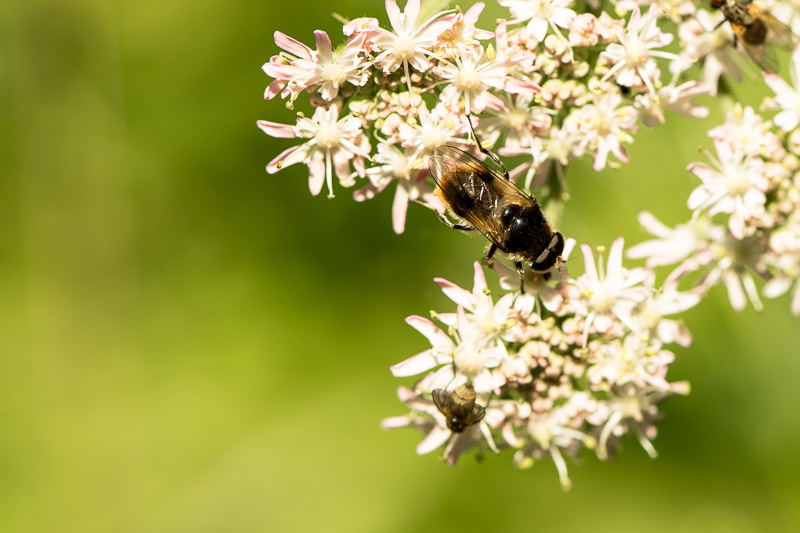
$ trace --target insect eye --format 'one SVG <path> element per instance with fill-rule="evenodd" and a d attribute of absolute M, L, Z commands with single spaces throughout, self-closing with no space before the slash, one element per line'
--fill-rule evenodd
<path fill-rule="evenodd" d="M 518 215 L 520 211 L 521 207 L 517 204 L 509 204 L 503 211 L 501 217 L 502 222 L 507 225 L 511 223 Z"/>

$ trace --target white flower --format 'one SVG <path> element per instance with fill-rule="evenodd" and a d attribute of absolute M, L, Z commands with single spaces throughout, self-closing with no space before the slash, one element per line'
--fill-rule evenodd
<path fill-rule="evenodd" d="M 729 228 L 734 237 L 741 238 L 745 235 L 746 223 L 749 219 L 759 217 L 764 211 L 766 199 L 765 192 L 769 187 L 769 181 L 765 174 L 764 161 L 757 157 L 752 157 L 732 151 L 727 143 L 716 141 L 715 146 L 720 160 L 712 160 L 716 169 L 709 167 L 706 163 L 693 162 L 686 169 L 699 177 L 704 182 L 690 194 L 687 204 L 689 208 L 695 211 L 695 216 L 705 210 L 712 216 L 717 213 L 730 213 Z"/>
<path fill-rule="evenodd" d="M 490 106 L 496 109 L 503 109 L 505 105 L 501 99 L 488 91 L 490 87 L 513 93 L 540 92 L 538 85 L 509 77 L 507 73 L 508 68 L 520 62 L 523 58 L 512 60 L 485 60 L 484 48 L 477 44 L 472 49 L 462 52 L 453 62 L 441 61 L 433 70 L 437 77 L 448 83 L 441 91 L 440 100 L 453 108 L 458 106 L 460 98 L 464 97 L 464 110 L 466 114 L 481 112 L 485 107 Z"/>
<path fill-rule="evenodd" d="M 619 43 L 611 43 L 601 55 L 612 61 L 614 65 L 602 78 L 601 83 L 609 79 L 612 75 L 616 75 L 616 82 L 620 85 L 630 87 L 636 85 L 637 77 L 643 82 L 652 96 L 656 94 L 653 83 L 658 74 L 658 70 L 655 57 L 677 59 L 677 55 L 652 49 L 666 46 L 672 41 L 673 35 L 662 33 L 656 25 L 656 19 L 661 15 L 661 9 L 657 4 L 652 3 L 647 14 L 643 19 L 638 6 L 632 12 L 626 30 L 618 35 Z"/>
<path fill-rule="evenodd" d="M 627 162 L 627 154 L 621 142 L 631 142 L 632 138 L 629 132 L 634 132 L 637 114 L 634 108 L 630 106 L 622 106 L 622 96 L 614 91 L 604 94 L 596 103 L 584 105 L 570 113 L 564 123 L 564 131 L 582 136 L 584 146 L 595 151 L 593 163 L 593 168 L 598 171 L 606 167 L 609 153 L 614 154 L 621 162 Z"/>
<path fill-rule="evenodd" d="M 515 296 L 510 293 L 505 295 L 495 304 L 489 291 L 485 276 L 479 262 L 477 260 L 474 264 L 474 286 L 471 292 L 466 290 L 451 282 L 441 278 L 434 279 L 445 295 L 469 313 L 465 315 L 467 320 L 475 326 L 483 335 L 487 344 L 497 340 L 504 332 L 508 328 L 513 325 L 514 312 L 511 306 Z M 443 323 L 452 326 L 456 325 L 458 318 L 457 314 L 438 313 L 437 318 Z"/>
<path fill-rule="evenodd" d="M 508 8 L 514 18 L 511 23 L 528 21 L 527 28 L 528 34 L 539 42 L 543 41 L 547 33 L 548 28 L 552 28 L 555 33 L 564 40 L 566 40 L 557 28 L 569 28 L 570 23 L 576 18 L 576 12 L 568 7 L 572 4 L 572 0 L 498 0 L 500 5 Z"/>
<path fill-rule="evenodd" d="M 327 109 L 319 107 L 311 118 L 300 116 L 295 127 L 262 120 L 257 122 L 258 127 L 272 137 L 285 137 L 306 138 L 311 139 L 303 144 L 291 147 L 280 154 L 268 164 L 267 171 L 271 174 L 287 166 L 301 162 L 309 166 L 309 187 L 312 195 L 318 195 L 324 183 L 328 185 L 329 197 L 333 198 L 332 169 L 345 186 L 352 185 L 350 177 L 350 163 L 352 162 L 359 174 L 365 173 L 363 158 L 369 158 L 369 143 L 362 133 L 360 120 L 349 114 L 342 118 L 338 118 L 339 110 L 337 105 L 332 105 Z"/>
<path fill-rule="evenodd" d="M 773 119 L 774 123 L 784 131 L 788 132 L 794 130 L 800 123 L 800 79 L 800 43 L 794 47 L 790 72 L 792 87 L 777 74 L 773 72 L 764 72 L 764 80 L 776 94 L 771 103 L 773 108 L 777 108 L 781 110 Z"/>
<path fill-rule="evenodd" d="M 469 321 L 463 308 L 459 306 L 454 331 L 456 342 L 429 320 L 418 316 L 411 316 L 406 319 L 407 323 L 427 337 L 431 343 L 432 347 L 391 367 L 391 371 L 396 377 L 411 376 L 439 367 L 436 371 L 425 376 L 418 386 L 423 390 L 429 392 L 438 388 L 446 388 L 450 385 L 454 387 L 470 381 L 478 394 L 488 394 L 504 383 L 505 379 L 500 372 L 492 372 L 507 356 L 505 345 L 501 342 L 490 343 L 485 335 Z"/>
<path fill-rule="evenodd" d="M 651 442 L 656 433 L 652 423 L 659 415 L 658 404 L 665 399 L 675 394 L 689 394 L 689 385 L 685 382 L 670 383 L 669 391 L 650 386 L 639 388 L 632 386 L 623 387 L 619 392 L 609 392 L 610 398 L 601 405 L 607 414 L 607 418 L 603 426 L 597 446 L 597 454 L 600 459 L 608 458 L 609 442 L 612 436 L 619 437 L 628 430 L 633 430 L 642 446 L 650 457 L 656 457 L 657 453 Z"/>
<path fill-rule="evenodd" d="M 609 251 L 607 268 L 603 267 L 602 252 L 595 267 L 592 248 L 585 244 L 581 245 L 584 258 L 585 273 L 573 282 L 581 291 L 586 303 L 587 313 L 583 341 L 583 346 L 586 346 L 590 326 L 594 325 L 599 332 L 605 332 L 611 325 L 611 319 L 615 317 L 630 329 L 634 329 L 631 314 L 633 308 L 647 297 L 649 289 L 639 285 L 651 275 L 649 270 L 644 268 L 625 269 L 622 265 L 624 240 L 621 236 L 613 242 Z"/>
<path fill-rule="evenodd" d="M 638 219 L 644 229 L 658 238 L 640 243 L 628 249 L 626 256 L 633 259 L 646 258 L 646 265 L 650 268 L 676 263 L 690 256 L 698 247 L 698 241 L 695 230 L 690 225 L 680 224 L 674 228 L 670 228 L 659 221 L 648 211 L 639 212 Z"/>
<path fill-rule="evenodd" d="M 411 85 L 409 67 L 424 73 L 431 66 L 427 56 L 432 54 L 431 50 L 440 34 L 447 30 L 452 28 L 457 18 L 454 14 L 444 16 L 447 12 L 438 13 L 419 26 L 415 26 L 421 9 L 421 0 L 408 0 L 403 12 L 398 8 L 396 0 L 386 0 L 386 8 L 389 20 L 394 33 L 382 28 L 376 28 L 377 37 L 373 41 L 375 46 L 381 51 L 374 61 L 375 66 L 382 69 L 386 75 L 395 71 L 403 65 L 410 93 Z"/>

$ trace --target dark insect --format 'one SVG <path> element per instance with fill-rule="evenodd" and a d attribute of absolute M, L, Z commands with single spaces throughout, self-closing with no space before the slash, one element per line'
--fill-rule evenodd
<path fill-rule="evenodd" d="M 772 47 L 777 46 L 787 49 L 791 48 L 792 34 L 790 29 L 778 20 L 770 13 L 760 8 L 748 0 L 711 0 L 712 7 L 721 9 L 725 18 L 721 24 L 728 20 L 735 35 L 734 43 L 739 42 L 748 56 L 763 70 L 776 71 L 777 63 Z"/>
<path fill-rule="evenodd" d="M 436 389 L 432 391 L 432 398 L 437 408 L 446 418 L 447 427 L 454 433 L 461 433 L 468 427 L 480 422 L 485 416 L 485 408 L 475 403 L 476 395 L 473 386 L 468 382 L 456 388 L 452 393 L 442 389 Z"/>
<path fill-rule="evenodd" d="M 508 171 L 496 155 L 483 148 L 475 135 L 478 149 L 496 163 L 503 173 L 494 170 L 478 159 L 458 148 L 448 145 L 436 148 L 428 166 L 438 186 L 437 193 L 452 213 L 468 224 L 454 224 L 439 212 L 440 219 L 452 228 L 464 231 L 478 230 L 492 243 L 487 253 L 487 260 L 491 263 L 494 253 L 499 249 L 513 261 L 520 275 L 520 285 L 523 292 L 523 263 L 529 265 L 532 270 L 539 273 L 547 273 L 552 267 L 560 265 L 564 244 L 563 236 L 551 227 L 536 199 L 515 185 L 509 177 Z"/>

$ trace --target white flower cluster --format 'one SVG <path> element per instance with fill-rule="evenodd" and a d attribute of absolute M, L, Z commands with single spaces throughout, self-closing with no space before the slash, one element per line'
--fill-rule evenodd
<path fill-rule="evenodd" d="M 726 285 L 733 309 L 762 305 L 759 293 L 771 298 L 792 290 L 791 311 L 800 315 L 800 50 L 794 50 L 791 85 L 775 73 L 771 44 L 787 45 L 800 26 L 800 10 L 792 3 L 774 0 L 760 10 L 770 32 L 763 44 L 734 40 L 734 21 L 725 22 L 725 12 L 687 0 L 670 0 L 657 4 L 642 0 L 614 0 L 616 15 L 581 13 L 573 0 L 498 0 L 509 12 L 508 20 L 498 20 L 493 32 L 476 27 L 485 4 L 478 2 L 465 12 L 449 10 L 420 21 L 421 0 L 409 0 L 402 11 L 395 0 L 385 0 L 391 30 L 371 18 L 353 19 L 342 28 L 348 42 L 336 50 L 325 32 L 315 31 L 316 50 L 276 31 L 275 42 L 283 50 L 262 67 L 273 80 L 264 94 L 267 99 L 282 97 L 292 109 L 304 93 L 314 111 L 289 125 L 260 120 L 257 125 L 270 136 L 303 139 L 268 163 L 270 174 L 300 162 L 308 167 L 311 193 L 353 186 L 356 201 L 369 200 L 396 182 L 391 222 L 396 233 L 403 232 L 410 201 L 442 212 L 445 206 L 435 194 L 427 160 L 443 144 L 470 150 L 469 118 L 482 141 L 502 156 L 521 158 L 509 174 L 526 188 L 543 186 L 536 195 L 542 204 L 566 199 L 565 167 L 575 158 L 591 157 L 596 171 L 628 162 L 626 149 L 641 125 L 654 127 L 664 122 L 667 109 L 697 119 L 709 113 L 691 99 L 724 91 L 724 79 L 741 80 L 740 65 L 758 65 L 775 95 L 761 110 L 776 113 L 770 122 L 750 107 L 738 106 L 710 133 L 715 151 L 687 168 L 702 181 L 686 201 L 693 215 L 684 223 L 670 229 L 646 211 L 638 221 L 657 238 L 629 248 L 628 258 L 645 260 L 645 267 L 623 268 L 623 238 L 618 238 L 596 264 L 592 248 L 583 244 L 584 274 L 571 278 L 564 268 L 542 275 L 526 271 L 522 293 L 516 272 L 494 262 L 504 293 L 495 299 L 477 262 L 472 292 L 439 278 L 435 281 L 456 304 L 456 311 L 406 319 L 432 343 L 428 349 L 391 368 L 396 377 L 421 376 L 412 388 L 399 387 L 399 398 L 411 408 L 410 414 L 384 420 L 384 428 L 414 426 L 427 434 L 416 450 L 425 454 L 445 445 L 444 455 L 451 465 L 467 447 L 513 448 L 515 465 L 525 468 L 543 456 L 554 460 L 564 489 L 569 487 L 565 458 L 591 448 L 604 460 L 626 434 L 633 433 L 651 456 L 661 400 L 688 391 L 687 383 L 666 381 L 667 370 L 674 357 L 668 345 L 690 346 L 692 338 L 681 322 L 671 318 L 697 304 L 717 283 Z M 443 404 L 449 393 L 468 389 L 476 394 L 475 400 Z M 675 265 L 662 284 L 656 285 L 656 268 Z M 679 54 L 663 50 L 677 42 Z M 586 0 L 596 13 L 600 2 Z M 564 257 L 575 243 L 569 238 Z M 767 280 L 760 290 L 756 278 Z"/>
<path fill-rule="evenodd" d="M 675 355 L 664 346 L 673 343 L 688 346 L 692 339 L 686 327 L 666 316 L 684 311 L 700 301 L 696 292 L 679 292 L 673 284 L 655 289 L 653 272 L 648 268 L 627 269 L 622 266 L 623 239 L 613 242 L 605 265 L 602 254 L 596 265 L 591 247 L 583 246 L 585 273 L 573 280 L 563 268 L 550 277 L 532 274 L 526 281 L 526 293 L 508 292 L 494 302 L 480 265 L 475 263 L 474 287 L 471 292 L 442 279 L 435 280 L 447 296 L 457 304 L 457 313 L 435 313 L 444 330 L 428 319 L 412 315 L 406 321 L 429 339 L 432 347 L 392 367 L 395 377 L 423 374 L 411 390 L 401 386 L 397 394 L 412 410 L 410 414 L 384 420 L 383 428 L 415 426 L 427 434 L 416 450 L 425 454 L 447 444 L 444 454 L 451 466 L 465 448 L 481 444 L 494 451 L 514 448 L 514 464 L 525 469 L 542 456 L 552 458 L 558 469 L 562 487 L 570 487 L 564 455 L 576 456 L 583 448 L 594 448 L 599 458 L 606 458 L 626 433 L 634 433 L 651 456 L 656 456 L 651 441 L 656 435 L 654 421 L 659 418 L 658 403 L 672 395 L 688 393 L 686 382 L 668 382 L 665 375 Z M 451 390 L 470 382 L 487 414 L 479 423 L 457 433 L 448 429 L 446 417 L 430 398 L 435 389 Z M 517 277 L 498 264 L 506 287 Z"/>

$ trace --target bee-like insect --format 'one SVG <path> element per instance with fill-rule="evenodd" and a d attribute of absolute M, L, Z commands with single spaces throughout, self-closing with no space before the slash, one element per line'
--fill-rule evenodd
<path fill-rule="evenodd" d="M 478 149 L 498 165 L 502 174 L 473 156 L 458 148 L 446 145 L 436 149 L 429 163 L 429 168 L 438 187 L 437 194 L 448 207 L 451 213 L 468 224 L 453 224 L 442 214 L 437 212 L 442 220 L 452 228 L 464 231 L 479 230 L 491 243 L 486 258 L 491 263 L 494 254 L 498 249 L 507 255 L 514 263 L 520 276 L 520 285 L 523 292 L 523 262 L 536 272 L 545 273 L 562 262 L 561 254 L 564 247 L 564 237 L 551 227 L 536 199 L 512 182 L 507 169 L 496 155 L 481 146 L 470 121 L 470 126 Z"/>
<path fill-rule="evenodd" d="M 712 7 L 721 9 L 725 18 L 720 24 L 728 20 L 735 35 L 735 42 L 740 42 L 747 55 L 761 68 L 765 70 L 776 71 L 777 63 L 771 47 L 775 45 L 784 48 L 791 48 L 792 34 L 790 29 L 778 20 L 770 13 L 760 8 L 748 0 L 711 0 Z"/>
<path fill-rule="evenodd" d="M 480 422 L 485 417 L 485 409 L 480 405 L 475 403 L 476 397 L 473 385 L 468 382 L 456 388 L 452 393 L 442 389 L 436 389 L 432 391 L 432 398 L 437 408 L 446 418 L 447 427 L 454 433 L 461 433 L 468 427 Z"/>

